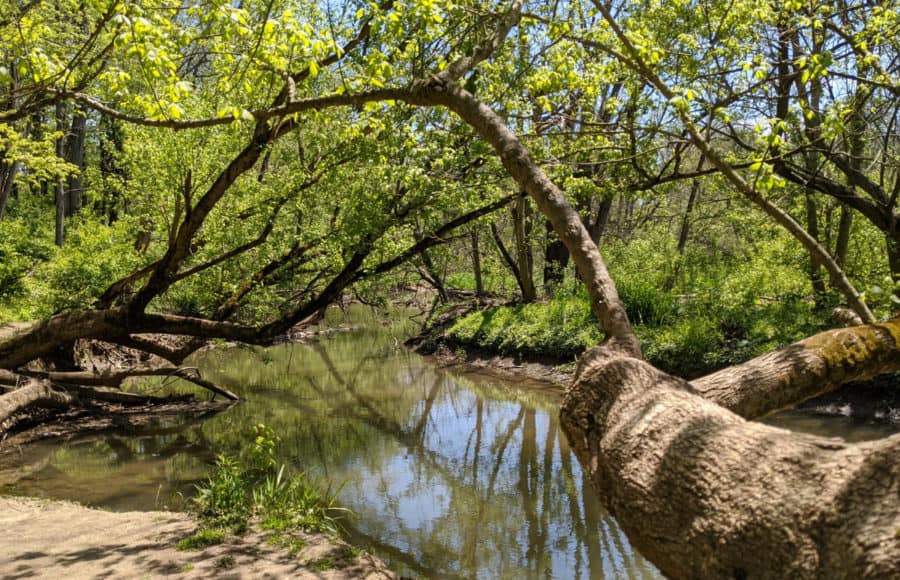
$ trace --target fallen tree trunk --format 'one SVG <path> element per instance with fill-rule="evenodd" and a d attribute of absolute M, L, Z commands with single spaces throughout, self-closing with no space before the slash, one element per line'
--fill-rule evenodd
<path fill-rule="evenodd" d="M 568 391 L 561 410 L 562 427 L 601 498 L 625 530 L 634 546 L 670 577 L 772 577 L 811 578 L 896 578 L 900 569 L 900 435 L 875 442 L 848 444 L 836 439 L 803 435 L 748 421 L 702 396 L 690 383 L 668 375 L 639 360 L 596 348 L 586 354 L 576 379 Z M 806 348 L 817 344 L 827 352 L 842 344 L 843 332 L 830 332 L 804 341 Z M 761 376 L 780 376 L 772 369 L 766 370 L 766 361 L 783 360 L 775 353 L 749 364 Z M 867 363 L 850 355 L 830 359 L 833 368 L 850 368 Z M 735 385 L 751 383 L 754 377 L 735 371 L 720 376 L 743 376 Z M 712 389 L 713 381 L 705 380 L 703 385 L 723 399 L 727 388 Z M 814 375 L 819 367 L 798 367 Z M 806 396 L 807 388 L 802 386 L 794 396 Z M 757 413 L 766 405 L 751 404 Z M 786 398 L 772 397 L 780 405 Z M 783 379 L 768 385 L 789 383 Z"/>
<path fill-rule="evenodd" d="M 55 389 L 50 385 L 49 381 L 44 380 L 26 379 L 23 385 L 0 396 L 0 427 L 16 413 L 32 407 L 41 407 L 64 408 L 74 403 L 75 399 L 72 395 Z"/>
<path fill-rule="evenodd" d="M 166 377 L 175 377 L 190 382 L 232 401 L 241 400 L 238 395 L 228 390 L 202 378 L 197 370 L 193 368 L 166 366 L 139 366 L 133 368 L 102 371 L 98 372 L 88 371 L 55 371 L 36 373 L 53 382 L 67 385 L 119 387 L 127 378 L 155 376 Z M 117 391 L 125 396 L 129 394 Z"/>
<path fill-rule="evenodd" d="M 887 372 L 900 370 L 900 318 L 880 324 L 856 326 L 823 332 L 777 351 L 763 355 L 743 364 L 727 368 L 691 382 L 692 386 L 705 398 L 720 405 L 745 418 L 754 419 L 779 410 L 792 407 L 806 400 L 833 390 L 847 382 L 865 380 Z"/>

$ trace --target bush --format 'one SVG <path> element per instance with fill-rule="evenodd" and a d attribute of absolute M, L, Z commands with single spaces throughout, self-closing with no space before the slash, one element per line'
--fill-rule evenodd
<path fill-rule="evenodd" d="M 334 507 L 334 495 L 328 498 L 321 496 L 314 485 L 310 484 L 303 473 L 290 475 L 285 464 L 278 465 L 275 458 L 278 439 L 269 427 L 261 424 L 253 428 L 249 460 L 242 462 L 223 454 L 218 456 L 213 474 L 205 484 L 197 486 L 197 494 L 192 502 L 205 530 L 226 530 L 240 534 L 247 528 L 250 518 L 258 516 L 264 529 L 297 529 L 337 533 L 339 521 L 335 515 L 339 510 Z"/>
<path fill-rule="evenodd" d="M 618 284 L 619 296 L 625 305 L 626 311 L 632 323 L 636 325 L 646 325 L 652 327 L 657 327 L 667 323 L 674 318 L 678 310 L 678 301 L 670 292 L 660 290 L 647 282 L 631 281 Z"/>

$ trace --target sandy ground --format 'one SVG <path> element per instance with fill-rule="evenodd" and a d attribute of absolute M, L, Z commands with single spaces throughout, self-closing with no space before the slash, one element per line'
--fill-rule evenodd
<path fill-rule="evenodd" d="M 173 547 L 177 540 L 190 534 L 196 529 L 196 523 L 186 514 L 167 512 L 137 512 L 115 513 L 86 508 L 72 503 L 7 497 L 0 497 L 0 579 L 46 578 L 50 579 L 113 578 L 143 579 L 164 578 L 284 578 L 337 579 L 341 578 L 390 579 L 396 578 L 381 561 L 365 553 L 359 553 L 343 542 L 322 535 L 296 534 L 304 543 L 302 550 L 292 556 L 287 549 L 270 545 L 262 533 L 251 533 L 199 551 L 178 551 Z"/>

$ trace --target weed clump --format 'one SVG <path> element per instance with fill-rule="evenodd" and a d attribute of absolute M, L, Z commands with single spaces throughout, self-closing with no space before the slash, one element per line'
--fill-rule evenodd
<path fill-rule="evenodd" d="M 241 461 L 224 454 L 218 455 L 214 471 L 206 482 L 197 486 L 197 494 L 192 501 L 192 508 L 201 520 L 201 527 L 198 532 L 178 542 L 179 549 L 200 549 L 223 540 L 226 533 L 242 534 L 247 529 L 251 519 L 255 519 L 264 530 L 301 530 L 336 534 L 339 530 L 339 512 L 347 510 L 335 508 L 335 493 L 325 498 L 303 473 L 291 474 L 287 466 L 276 461 L 276 447 L 279 439 L 269 427 L 259 424 L 252 429 L 253 442 L 248 460 Z"/>

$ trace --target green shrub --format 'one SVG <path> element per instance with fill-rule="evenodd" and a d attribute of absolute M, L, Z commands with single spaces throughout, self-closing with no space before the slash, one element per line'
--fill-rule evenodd
<path fill-rule="evenodd" d="M 694 377 L 741 362 L 808 336 L 827 327 L 827 313 L 817 311 L 811 301 L 796 293 L 787 293 L 777 298 L 757 298 L 750 294 L 732 295 L 738 300 L 729 300 L 717 291 L 700 292 L 679 299 L 670 293 L 657 291 L 649 283 L 632 282 L 621 284 L 621 294 L 648 361 L 665 371 L 685 377 Z M 553 300 L 543 303 L 495 307 L 460 318 L 447 330 L 446 337 L 451 344 L 479 348 L 508 355 L 547 356 L 570 361 L 601 340 L 602 336 L 591 313 L 588 300 L 583 290 L 576 290 L 566 294 L 560 292 Z"/>
<path fill-rule="evenodd" d="M 666 323 L 676 316 L 678 309 L 677 299 L 670 293 L 659 289 L 648 282 L 633 281 L 619 284 L 617 288 L 620 297 L 624 304 L 629 318 L 633 324 L 657 327 Z"/>
<path fill-rule="evenodd" d="M 226 455 L 219 455 L 213 473 L 205 484 L 197 486 L 197 494 L 192 503 L 206 530 L 226 530 L 241 534 L 245 530 L 251 517 L 258 517 L 265 529 L 296 529 L 337 533 L 340 512 L 345 511 L 334 507 L 335 494 L 325 499 L 302 473 L 290 475 L 285 465 L 278 466 L 276 459 L 276 447 L 279 439 L 269 428 L 261 424 L 253 428 L 253 441 L 247 462 L 238 461 Z"/>
<path fill-rule="evenodd" d="M 598 342 L 602 336 L 593 321 L 591 312 L 582 296 L 560 295 L 550 302 L 496 307 L 474 313 L 459 319 L 448 329 L 447 336 L 450 341 L 462 345 L 483 348 L 509 355 L 551 356 L 560 359 L 571 360 L 587 347 Z"/>

